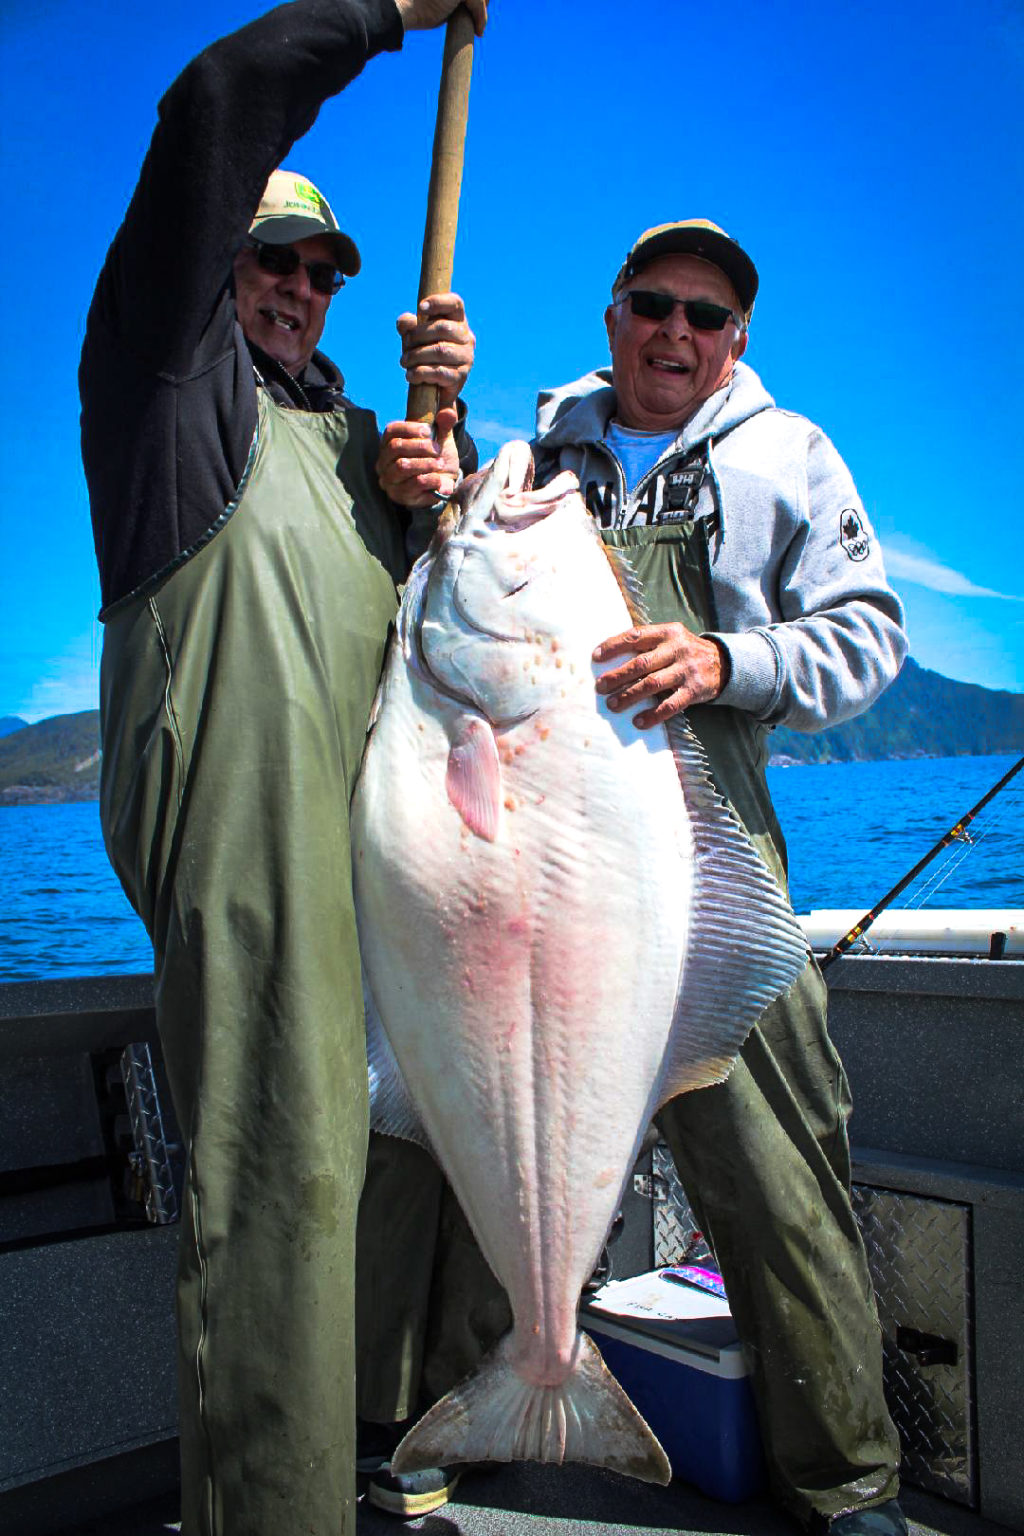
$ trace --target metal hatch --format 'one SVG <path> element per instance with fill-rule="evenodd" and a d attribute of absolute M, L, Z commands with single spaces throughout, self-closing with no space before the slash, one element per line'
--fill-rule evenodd
<path fill-rule="evenodd" d="M 888 1404 L 904 1451 L 901 1474 L 906 1482 L 975 1509 L 978 1503 L 971 1323 L 971 1206 L 859 1184 L 853 1186 L 853 1206 L 864 1241 L 882 1329 L 885 1390 Z M 697 1225 L 665 1142 L 654 1146 L 650 1194 L 653 1200 L 654 1262 L 659 1268 L 693 1256 Z"/>
<path fill-rule="evenodd" d="M 863 1235 L 882 1328 L 886 1395 L 903 1447 L 902 1477 L 922 1488 L 971 1507 L 977 1507 L 971 1314 L 971 1209 L 966 1205 L 859 1184 L 853 1187 L 853 1206 Z"/>

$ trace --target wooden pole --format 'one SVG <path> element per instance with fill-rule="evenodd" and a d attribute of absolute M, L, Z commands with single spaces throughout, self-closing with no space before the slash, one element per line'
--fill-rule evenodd
<path fill-rule="evenodd" d="M 439 92 L 418 295 L 418 301 L 433 293 L 451 290 L 473 54 L 474 28 L 469 12 L 460 4 L 447 23 Z M 433 385 L 411 385 L 408 393 L 407 420 L 433 422 L 438 406 L 438 389 Z"/>

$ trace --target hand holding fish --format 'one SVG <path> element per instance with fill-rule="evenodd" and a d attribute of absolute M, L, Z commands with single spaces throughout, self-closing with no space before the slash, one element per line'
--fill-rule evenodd
<path fill-rule="evenodd" d="M 650 698 L 659 702 L 634 717 L 633 724 L 641 730 L 664 723 L 689 706 L 717 699 L 728 679 L 728 656 L 723 647 L 713 640 L 694 635 L 677 621 L 638 626 L 602 642 L 593 652 L 593 661 L 601 662 L 619 654 L 630 653 L 632 659 L 597 678 L 596 691 L 606 697 L 609 709 L 621 711 Z"/>
<path fill-rule="evenodd" d="M 424 422 L 391 422 L 384 431 L 376 468 L 381 487 L 393 501 L 410 508 L 428 506 L 440 497 L 450 497 L 457 481 L 459 469 L 458 452 L 452 434 L 457 421 L 457 412 L 454 406 L 444 406 L 437 412 L 433 427 Z"/>
<path fill-rule="evenodd" d="M 405 29 L 430 29 L 445 21 L 457 7 L 461 0 L 397 0 L 397 7 Z M 471 16 L 477 36 L 482 35 L 487 21 L 488 0 L 462 0 Z"/>
<path fill-rule="evenodd" d="M 402 342 L 401 364 L 410 385 L 430 385 L 439 389 L 439 405 L 452 405 L 466 383 L 474 360 L 476 339 L 468 324 L 462 299 L 455 293 L 431 294 L 419 302 L 417 314 L 409 312 L 400 315 L 396 323 Z"/>

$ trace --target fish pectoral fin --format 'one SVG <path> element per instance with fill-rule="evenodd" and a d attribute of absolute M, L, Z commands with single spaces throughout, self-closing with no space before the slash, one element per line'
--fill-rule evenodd
<path fill-rule="evenodd" d="M 462 716 L 451 744 L 447 762 L 446 787 L 448 798 L 470 830 L 483 839 L 492 842 L 496 839 L 499 825 L 502 789 L 501 769 L 493 730 L 488 722 L 477 716 Z"/>
<path fill-rule="evenodd" d="M 668 1484 L 672 1474 L 666 1454 L 642 1416 L 604 1364 L 597 1346 L 586 1334 L 579 1333 L 571 1372 L 559 1386 L 534 1386 L 516 1372 L 514 1335 L 506 1334 L 474 1374 L 434 1405 L 403 1439 L 391 1460 L 392 1471 L 399 1473 L 463 1462 L 531 1460 L 557 1464 L 575 1462 L 603 1466 L 649 1482 Z"/>

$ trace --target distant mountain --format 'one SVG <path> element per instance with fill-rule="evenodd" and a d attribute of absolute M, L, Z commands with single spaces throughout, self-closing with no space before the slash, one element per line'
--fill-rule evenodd
<path fill-rule="evenodd" d="M 19 717 L 0 717 L 0 739 L 27 726 L 27 722 Z"/>
<path fill-rule="evenodd" d="M 922 668 L 909 657 L 897 679 L 864 715 L 811 736 L 779 726 L 770 737 L 771 762 L 776 765 L 1014 753 L 1024 753 L 1024 695 L 959 682 Z"/>
<path fill-rule="evenodd" d="M 30 725 L 23 725 L 0 740 L 0 805 L 94 800 L 98 798 L 100 757 L 99 742 L 99 712 L 93 710 L 75 714 L 58 716 Z"/>
<path fill-rule="evenodd" d="M 896 681 L 865 715 L 820 733 L 809 736 L 780 727 L 771 734 L 771 762 L 776 765 L 861 761 L 881 759 L 1024 753 L 1024 695 L 988 689 L 947 679 L 908 660 Z M 0 741 L 0 805 L 98 799 L 100 759 L 97 710 L 59 716 L 29 726 L 19 721 Z"/>

